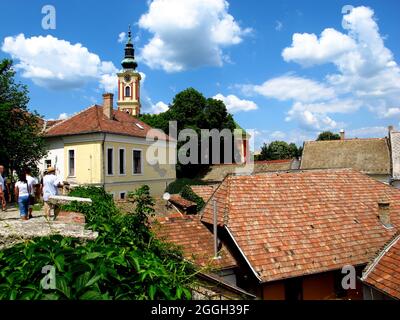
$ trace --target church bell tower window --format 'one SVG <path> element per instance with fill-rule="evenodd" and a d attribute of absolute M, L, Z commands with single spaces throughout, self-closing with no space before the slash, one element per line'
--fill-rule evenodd
<path fill-rule="evenodd" d="M 127 97 L 131 97 L 131 88 L 128 86 L 126 86 L 125 89 L 125 96 Z"/>

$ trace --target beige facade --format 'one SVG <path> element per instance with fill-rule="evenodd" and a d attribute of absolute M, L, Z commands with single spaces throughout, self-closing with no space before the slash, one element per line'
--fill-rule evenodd
<path fill-rule="evenodd" d="M 149 185 L 152 195 L 161 196 L 168 184 L 175 180 L 176 176 L 174 160 L 176 152 L 176 144 L 172 142 L 157 146 L 156 152 L 152 141 L 147 141 L 143 138 L 104 133 L 95 133 L 52 138 L 52 145 L 57 145 L 59 153 L 63 152 L 63 161 L 58 162 L 63 166 L 59 168 L 62 178 L 73 186 L 80 185 L 89 185 L 102 186 L 118 200 L 128 193 L 145 184 Z M 148 159 L 154 159 L 155 155 L 159 159 L 165 159 L 165 164 L 152 165 Z M 63 150 L 58 147 L 63 145 Z"/>

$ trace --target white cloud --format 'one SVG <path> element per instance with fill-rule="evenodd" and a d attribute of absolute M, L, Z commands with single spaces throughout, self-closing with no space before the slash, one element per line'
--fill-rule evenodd
<path fill-rule="evenodd" d="M 316 114 L 339 113 L 351 113 L 357 110 L 361 107 L 361 102 L 356 100 L 350 99 L 332 99 L 327 101 L 322 101 L 314 103 L 309 103 L 295 102 L 291 110 L 300 110 L 302 111 L 307 110 Z"/>
<path fill-rule="evenodd" d="M 260 85 L 242 85 L 241 87 L 243 92 L 250 95 L 255 93 L 270 98 L 272 98 L 283 101 L 288 100 L 293 100 L 305 102 L 312 102 L 314 101 L 331 99 L 335 97 L 335 93 L 333 89 L 326 86 L 318 82 L 304 78 L 291 75 L 286 75 L 280 77 L 274 78 L 267 81 Z"/>
<path fill-rule="evenodd" d="M 311 131 L 320 130 L 332 130 L 338 127 L 338 123 L 328 116 L 324 114 L 312 112 L 295 104 L 289 112 L 285 120 L 288 121 L 296 120 L 301 128 L 305 130 Z"/>
<path fill-rule="evenodd" d="M 334 87 L 337 94 L 348 94 L 357 99 L 362 101 L 363 105 L 375 112 L 380 116 L 393 112 L 400 96 L 400 69 L 394 59 L 392 52 L 385 46 L 383 38 L 380 34 L 378 25 L 374 18 L 374 11 L 367 7 L 361 6 L 355 8 L 342 18 L 348 34 L 341 33 L 333 29 L 324 29 L 319 39 L 313 34 L 294 34 L 292 46 L 283 50 L 282 55 L 286 61 L 293 61 L 305 66 L 326 63 L 332 63 L 337 67 L 338 73 L 327 75 L 327 85 Z"/>
<path fill-rule="evenodd" d="M 151 113 L 156 114 L 158 114 L 167 111 L 169 108 L 169 106 L 163 102 L 161 100 L 154 105 L 152 105 L 152 108 Z"/>
<path fill-rule="evenodd" d="M 167 104 L 162 101 L 160 101 L 154 104 L 152 100 L 145 91 L 143 95 L 142 93 L 142 100 L 141 98 L 143 113 L 156 114 L 158 114 L 166 111 L 170 108 Z"/>
<path fill-rule="evenodd" d="M 329 28 L 324 30 L 319 38 L 314 34 L 302 33 L 304 34 L 294 33 L 292 41 L 292 46 L 283 50 L 282 55 L 285 61 L 294 61 L 304 66 L 308 66 L 330 62 L 350 50 L 353 50 L 356 46 L 355 41 L 348 36 L 339 32 L 334 29 Z"/>
<path fill-rule="evenodd" d="M 125 42 L 126 38 L 126 32 L 121 32 L 118 36 L 118 42 L 121 43 Z"/>
<path fill-rule="evenodd" d="M 383 137 L 387 136 L 388 132 L 388 128 L 383 126 L 374 126 L 372 127 L 366 127 L 349 130 L 345 130 L 347 131 L 345 133 L 347 137 L 356 138 L 360 138 L 379 137 Z"/>
<path fill-rule="evenodd" d="M 384 119 L 385 118 L 400 117 L 400 108 L 398 107 L 392 107 L 394 108 L 389 108 L 388 111 L 387 109 L 383 115 Z"/>
<path fill-rule="evenodd" d="M 309 67 L 328 63 L 336 66 L 336 72 L 326 75 L 323 81 L 319 82 L 296 76 L 286 75 L 268 80 L 261 85 L 241 85 L 242 90 L 249 94 L 257 94 L 283 101 L 294 101 L 286 117 L 286 121 L 297 121 L 300 127 L 306 130 L 313 130 L 334 129 L 345 125 L 334 120 L 331 114 L 342 113 L 352 113 L 363 107 L 374 113 L 380 118 L 400 117 L 400 110 L 398 103 L 400 96 L 400 69 L 394 59 L 392 52 L 386 48 L 372 9 L 362 6 L 354 8 L 350 13 L 343 16 L 345 32 L 340 32 L 331 28 L 325 28 L 319 37 L 314 34 L 302 33 L 294 33 L 291 46 L 284 49 L 281 55 L 285 61 L 297 63 L 304 67 Z"/>
<path fill-rule="evenodd" d="M 58 120 L 64 120 L 70 117 L 69 116 L 67 113 L 61 113 L 58 118 Z"/>
<path fill-rule="evenodd" d="M 228 112 L 233 113 L 239 112 L 242 111 L 249 111 L 258 109 L 258 107 L 256 103 L 252 101 L 248 100 L 243 100 L 234 95 L 231 95 L 225 96 L 220 93 L 213 97 L 214 99 L 221 100 L 226 105 Z"/>
<path fill-rule="evenodd" d="M 222 66 L 227 57 L 222 50 L 228 46 L 239 44 L 245 35 L 252 31 L 248 28 L 242 29 L 232 15 L 228 14 L 229 4 L 224 0 L 168 0 L 154 0 L 149 3 L 149 11 L 142 15 L 139 21 L 139 27 L 152 33 L 152 37 L 146 45 L 142 48 L 139 58 L 151 68 L 162 69 L 168 72 L 179 72 L 187 69 L 205 66 Z"/>
<path fill-rule="evenodd" d="M 99 79 L 100 85 L 106 92 L 110 92 L 112 93 L 116 92 L 117 88 L 118 79 L 115 73 L 113 74 L 104 74 L 100 76 L 100 81 Z"/>
<path fill-rule="evenodd" d="M 110 82 L 110 78 L 117 70 L 111 61 L 101 61 L 98 55 L 92 53 L 80 43 L 72 44 L 70 42 L 56 38 L 50 35 L 25 38 L 24 33 L 17 36 L 10 36 L 5 38 L 1 48 L 5 52 L 11 55 L 13 59 L 17 60 L 16 68 L 22 71 L 22 77 L 31 79 L 36 85 L 52 89 L 78 88 L 84 85 L 89 81 L 99 81 L 102 88 L 111 89 Z"/>

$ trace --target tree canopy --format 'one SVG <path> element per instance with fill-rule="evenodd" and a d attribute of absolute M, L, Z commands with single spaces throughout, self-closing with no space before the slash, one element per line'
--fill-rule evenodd
<path fill-rule="evenodd" d="M 255 160 L 274 160 L 289 159 L 301 157 L 302 149 L 300 146 L 299 148 L 293 143 L 288 144 L 287 142 L 283 141 L 274 141 L 269 144 L 264 143 L 261 149 L 261 155 Z"/>
<path fill-rule="evenodd" d="M 44 140 L 41 134 L 42 125 L 40 116 L 35 112 L 30 112 L 27 107 L 29 100 L 27 87 L 15 81 L 15 72 L 12 67 L 12 60 L 5 59 L 0 62 L 0 159 L 0 163 L 6 166 L 7 169 L 21 171 L 25 166 L 36 167 L 36 162 L 46 154 Z"/>
<path fill-rule="evenodd" d="M 338 134 L 333 133 L 330 131 L 325 131 L 321 133 L 320 133 L 317 138 L 317 141 L 336 140 L 340 140 L 340 135 Z"/>
<path fill-rule="evenodd" d="M 206 97 L 202 94 L 193 88 L 189 88 L 177 94 L 174 98 L 172 103 L 167 111 L 156 115 L 150 114 L 145 114 L 141 115 L 140 119 L 151 126 L 160 129 L 169 135 L 169 129 L 168 127 L 169 121 L 177 121 L 178 134 L 182 129 L 194 129 L 198 135 L 201 129 L 219 129 L 217 130 L 228 129 L 232 131 L 236 128 L 232 115 L 228 113 L 226 106 L 222 101 Z M 205 165 L 195 165 L 191 164 L 183 165 L 178 162 L 177 170 L 178 176 L 187 176 L 191 177 L 195 176 L 202 170 L 204 170 Z M 185 142 L 179 142 L 178 149 L 182 146 Z"/>

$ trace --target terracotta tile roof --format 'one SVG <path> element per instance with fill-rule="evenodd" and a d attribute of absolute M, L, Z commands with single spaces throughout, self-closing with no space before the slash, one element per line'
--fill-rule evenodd
<path fill-rule="evenodd" d="M 236 169 L 245 167 L 241 164 L 219 164 L 219 165 L 211 165 L 208 171 L 201 179 L 204 181 L 215 182 L 220 182 L 229 174 L 234 174 Z M 293 159 L 288 159 L 286 160 L 257 161 L 254 162 L 254 173 L 261 172 L 270 172 L 288 170 L 294 169 L 293 167 L 295 160 Z"/>
<path fill-rule="evenodd" d="M 196 203 L 183 198 L 183 197 L 178 194 L 172 194 L 170 197 L 169 202 L 178 206 L 184 209 L 186 209 L 197 205 Z"/>
<path fill-rule="evenodd" d="M 364 271 L 362 279 L 363 282 L 379 290 L 396 299 L 400 299 L 400 235 L 398 234 L 379 252 L 374 260 L 368 265 Z"/>
<path fill-rule="evenodd" d="M 204 224 L 200 221 L 199 216 L 175 216 L 157 218 L 158 223 L 153 223 L 152 227 L 158 237 L 181 247 L 185 258 L 195 263 L 196 265 L 204 267 L 209 266 L 213 268 L 220 269 L 236 266 L 236 262 L 225 247 L 223 246 L 220 252 L 222 259 L 213 259 L 214 255 L 213 236 Z"/>
<path fill-rule="evenodd" d="M 113 110 L 113 119 L 108 119 L 103 113 L 103 107 L 96 105 L 86 109 L 75 115 L 54 125 L 45 131 L 47 137 L 71 135 L 102 132 L 103 133 L 110 133 L 145 138 L 151 128 L 150 126 L 126 113 L 118 110 Z M 163 134 L 159 136 L 167 140 L 168 136 Z"/>
<path fill-rule="evenodd" d="M 390 174 L 390 154 L 387 138 L 380 139 L 352 139 L 325 141 L 311 141 L 305 142 L 302 157 L 300 169 L 324 169 L 347 168 L 352 168 L 368 174 Z"/>
<path fill-rule="evenodd" d="M 334 170 L 317 170 L 268 173 L 262 173 L 249 176 L 228 176 L 215 192 L 212 198 L 216 199 L 219 225 L 223 225 L 227 228 L 259 278 L 263 282 L 338 269 L 347 264 L 355 265 L 366 264 L 400 226 L 400 190 L 388 186 L 352 169 L 338 169 Z M 384 196 L 390 199 L 393 229 L 386 229 L 377 218 L 378 210 L 378 200 Z M 202 212 L 202 221 L 211 224 L 213 215 L 213 202 L 209 200 Z"/>
<path fill-rule="evenodd" d="M 194 185 L 190 186 L 193 192 L 195 193 L 202 198 L 203 198 L 204 201 L 207 202 L 216 189 L 219 185 L 220 184 L 214 184 L 210 185 Z"/>

